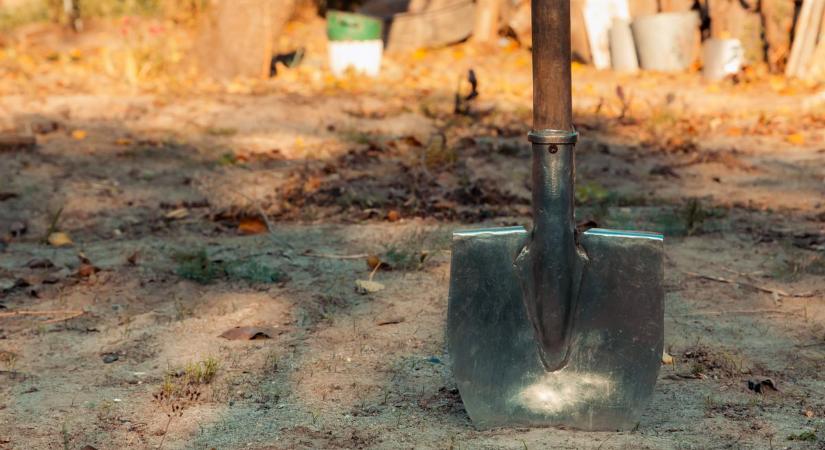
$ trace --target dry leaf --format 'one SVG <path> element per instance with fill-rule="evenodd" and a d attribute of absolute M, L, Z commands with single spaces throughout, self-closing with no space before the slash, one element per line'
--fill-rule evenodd
<path fill-rule="evenodd" d="M 264 328 L 248 326 L 240 326 L 227 330 L 218 336 L 231 340 L 243 340 L 266 339 L 272 338 L 273 333 L 269 330 Z"/>
<path fill-rule="evenodd" d="M 93 264 L 83 263 L 78 269 L 77 274 L 79 277 L 86 278 L 99 271 L 100 269 L 92 265 Z"/>
<path fill-rule="evenodd" d="M 399 220 L 400 218 L 400 213 L 396 210 L 390 210 L 387 215 L 387 220 L 391 222 L 395 222 Z"/>
<path fill-rule="evenodd" d="M 661 358 L 662 364 L 669 365 L 673 365 L 674 361 L 673 357 L 665 351 L 663 351 L 662 360 Z"/>
<path fill-rule="evenodd" d="M 127 138 L 118 138 L 115 142 L 116 145 L 121 146 L 128 146 L 132 144 L 132 140 L 131 140 Z"/>
<path fill-rule="evenodd" d="M 405 321 L 405 317 L 395 317 L 397 318 L 392 318 L 384 320 L 377 322 L 378 327 L 379 326 L 383 326 L 388 325 L 397 324 L 401 323 Z"/>
<path fill-rule="evenodd" d="M 87 133 L 85 130 L 79 129 L 78 130 L 74 130 L 71 135 L 73 139 L 78 140 L 82 140 L 86 138 L 87 137 Z"/>
<path fill-rule="evenodd" d="M 188 208 L 177 208 L 165 214 L 164 218 L 171 220 L 177 220 L 186 218 L 189 214 Z"/>
<path fill-rule="evenodd" d="M 374 281 L 366 280 L 359 280 L 361 279 L 355 281 L 355 288 L 357 293 L 363 294 L 374 293 L 382 290 L 386 287 L 382 284 Z"/>
<path fill-rule="evenodd" d="M 61 247 L 74 245 L 67 233 L 61 232 L 52 232 L 48 237 L 48 243 L 55 247 Z"/>
<path fill-rule="evenodd" d="M 801 145 L 805 143 L 805 139 L 803 135 L 799 133 L 794 133 L 787 136 L 786 137 L 786 141 L 792 144 L 797 145 Z"/>
<path fill-rule="evenodd" d="M 370 270 L 374 270 L 381 262 L 380 258 L 376 255 L 369 255 L 366 261 L 367 265 Z"/>
<path fill-rule="evenodd" d="M 242 234 L 247 235 L 260 234 L 264 233 L 268 231 L 267 225 L 259 218 L 245 218 L 240 221 L 238 227 L 238 231 Z"/>

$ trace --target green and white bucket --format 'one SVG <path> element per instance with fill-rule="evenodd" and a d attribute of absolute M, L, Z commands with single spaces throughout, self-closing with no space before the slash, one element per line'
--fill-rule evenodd
<path fill-rule="evenodd" d="M 383 50 L 382 31 L 383 25 L 381 20 L 369 16 L 339 11 L 327 11 L 327 29 L 330 67 L 335 76 L 342 76 L 349 69 L 371 76 L 379 74 Z"/>

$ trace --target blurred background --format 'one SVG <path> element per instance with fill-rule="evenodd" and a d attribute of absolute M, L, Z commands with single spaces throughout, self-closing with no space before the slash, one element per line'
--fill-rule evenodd
<path fill-rule="evenodd" d="M 0 448 L 668 448 L 810 448 L 825 441 L 825 159 L 825 0 L 571 0 L 574 123 L 581 136 L 576 147 L 576 221 L 581 229 L 600 227 L 663 232 L 665 236 L 665 354 L 654 400 L 636 430 L 622 434 L 533 429 L 476 431 L 466 416 L 443 350 L 452 231 L 487 226 L 529 225 L 532 98 L 529 0 L 0 0 Z"/>

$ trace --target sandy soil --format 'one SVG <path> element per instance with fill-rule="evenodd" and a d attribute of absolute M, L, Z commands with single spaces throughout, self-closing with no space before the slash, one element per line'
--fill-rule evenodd
<path fill-rule="evenodd" d="M 272 80 L 170 92 L 124 85 L 117 79 L 91 86 L 84 72 L 58 71 L 65 83 L 54 85 L 55 72 L 44 69 L 0 84 L 0 121 L 4 129 L 36 133 L 36 148 L 0 151 L 0 316 L 0 448 L 364 448 L 653 448 L 823 448 L 825 437 L 825 116 L 822 91 L 763 78 L 732 84 L 707 84 L 693 74 L 621 76 L 574 67 L 576 123 L 583 136 L 577 151 L 579 219 L 584 225 L 657 230 L 666 233 L 666 348 L 674 364 L 663 365 L 652 403 L 633 432 L 589 433 L 555 429 L 475 430 L 462 407 L 444 350 L 451 230 L 486 225 L 529 224 L 529 150 L 524 135 L 529 126 L 529 52 L 514 48 L 492 52 L 459 46 L 437 51 L 389 57 L 378 81 L 331 80 L 322 75 L 323 52 Z M 481 95 L 467 116 L 453 114 L 454 85 L 469 66 L 479 74 Z M 365 295 L 355 291 L 355 280 L 369 278 L 368 253 L 395 267 L 373 274 L 385 289 Z M 270 339 L 228 340 L 218 335 L 235 326 L 259 326 Z M 69 234 L 74 245 L 58 248 L 43 241 L 55 229 Z M 779 391 L 752 392 L 747 380 L 772 379 Z M 218 363 L 214 374 L 193 376 L 210 362 Z M 52 311 L 43 315 L 9 315 L 21 311 Z M 244 223 L 264 232 L 243 234 Z M 6 74 L 19 69 L 5 61 Z"/>

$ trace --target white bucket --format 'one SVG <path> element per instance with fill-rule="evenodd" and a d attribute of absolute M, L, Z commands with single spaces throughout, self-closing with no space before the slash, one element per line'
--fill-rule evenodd
<path fill-rule="evenodd" d="M 633 37 L 630 27 L 629 21 L 623 19 L 615 18 L 610 29 L 609 35 L 610 39 L 610 53 L 612 68 L 618 72 L 634 73 L 638 71 L 639 67 L 637 55 Z"/>
<path fill-rule="evenodd" d="M 332 73 L 336 76 L 342 76 L 350 68 L 357 72 L 372 76 L 378 76 L 380 69 L 383 50 L 383 41 L 379 39 L 375 40 L 351 40 L 329 41 L 328 44 L 329 60 Z"/>
<path fill-rule="evenodd" d="M 706 79 L 713 80 L 722 79 L 728 75 L 738 73 L 742 66 L 744 59 L 744 49 L 741 43 L 738 39 L 709 39 L 705 41 L 703 48 L 703 75 Z"/>
<path fill-rule="evenodd" d="M 634 20 L 631 25 L 641 67 L 646 70 L 653 70 L 671 72 L 682 71 L 688 68 L 692 62 L 694 55 L 694 46 L 699 25 L 699 16 L 694 12 L 672 12 L 639 17 Z"/>

